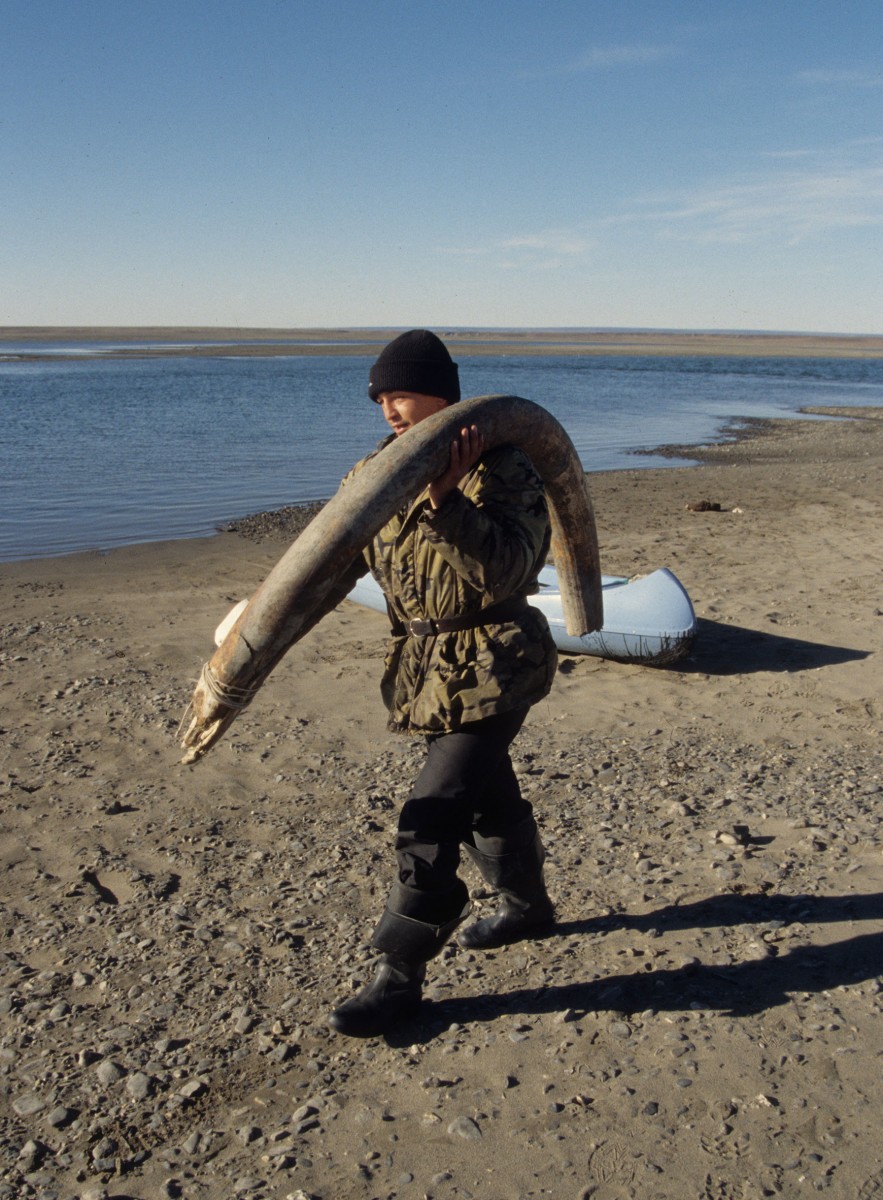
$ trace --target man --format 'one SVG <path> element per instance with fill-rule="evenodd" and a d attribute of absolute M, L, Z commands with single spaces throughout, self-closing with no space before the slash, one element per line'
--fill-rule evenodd
<path fill-rule="evenodd" d="M 396 841 L 397 877 L 371 942 L 382 954 L 373 980 L 331 1014 L 331 1027 L 350 1036 L 377 1036 L 418 1008 L 426 963 L 437 955 L 469 911 L 468 889 L 458 875 L 461 845 L 471 855 L 486 881 L 502 894 L 498 912 L 463 929 L 458 940 L 469 949 L 505 945 L 551 925 L 554 913 L 542 879 L 544 854 L 530 804 L 521 796 L 508 751 L 531 705 L 549 693 L 556 667 L 556 652 L 545 619 L 525 598 L 538 590 L 537 575 L 549 549 L 550 529 L 542 482 L 524 452 L 510 445 L 486 451 L 478 427 L 462 427 L 452 444 L 448 468 L 427 489 L 383 528 L 364 552 L 364 560 L 386 595 L 393 629 L 381 689 L 393 729 L 425 736 L 427 757 L 400 814 Z M 380 354 L 369 375 L 369 394 L 381 407 L 393 433 L 380 447 L 460 399 L 459 371 L 441 340 L 427 330 L 412 330 L 394 339 Z"/>

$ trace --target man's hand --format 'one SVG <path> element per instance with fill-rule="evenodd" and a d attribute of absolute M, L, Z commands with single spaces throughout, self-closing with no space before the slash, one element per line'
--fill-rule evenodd
<path fill-rule="evenodd" d="M 460 482 L 479 460 L 484 451 L 484 439 L 475 426 L 461 428 L 458 438 L 452 442 L 448 469 L 429 485 L 429 499 L 433 509 L 438 509 L 450 493 L 457 488 Z"/>

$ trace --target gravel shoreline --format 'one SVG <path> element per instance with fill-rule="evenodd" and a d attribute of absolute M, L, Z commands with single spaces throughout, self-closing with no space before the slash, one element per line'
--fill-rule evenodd
<path fill-rule="evenodd" d="M 262 511 L 233 520 L 220 527 L 218 531 L 234 533 L 254 541 L 261 541 L 267 538 L 293 541 L 324 507 L 324 501 L 315 503 L 287 506 L 280 509 Z"/>
<path fill-rule="evenodd" d="M 870 1200 L 883 1192 L 877 1094 L 883 1046 L 883 869 L 879 564 L 883 422 L 875 409 L 836 422 L 786 421 L 750 431 L 734 447 L 709 448 L 705 466 L 591 474 L 605 571 L 671 565 L 688 586 L 701 624 L 694 650 L 681 664 L 659 670 L 565 655 L 551 697 L 535 708 L 516 745 L 516 768 L 549 845 L 548 881 L 561 922 L 551 937 L 480 955 L 450 945 L 432 965 L 423 1012 L 388 1038 L 357 1042 L 333 1034 L 325 1016 L 371 969 L 367 940 L 389 885 L 396 814 L 423 753 L 419 741 L 388 736 L 377 696 L 386 619 L 345 603 L 288 653 L 253 704 L 203 763 L 183 768 L 174 735 L 218 618 L 267 574 L 290 527 L 245 533 L 0 566 L 3 796 L 0 818 L 0 912 L 0 1199 L 334 1200 L 749 1200 L 769 1196 Z M 479 911 L 493 902 L 469 865 L 463 869 Z M 720 504 L 719 512 L 688 509 L 699 496 Z"/>

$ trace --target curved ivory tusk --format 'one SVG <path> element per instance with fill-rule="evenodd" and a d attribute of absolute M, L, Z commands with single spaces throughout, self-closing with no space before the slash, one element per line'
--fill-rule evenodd
<path fill-rule="evenodd" d="M 240 710 L 248 702 L 286 650 L 311 627 L 314 615 L 355 558 L 393 515 L 448 467 L 451 442 L 464 425 L 477 423 L 487 449 L 509 444 L 523 448 L 544 480 L 550 505 L 554 551 L 568 633 L 578 636 L 601 628 L 603 621 L 596 527 L 584 471 L 568 435 L 553 416 L 534 402 L 515 396 L 484 396 L 461 402 L 427 418 L 372 458 L 321 510 L 274 567 L 204 669 L 191 700 L 192 718 L 181 743 L 188 751 L 184 762 L 194 762 L 218 740 Z"/>

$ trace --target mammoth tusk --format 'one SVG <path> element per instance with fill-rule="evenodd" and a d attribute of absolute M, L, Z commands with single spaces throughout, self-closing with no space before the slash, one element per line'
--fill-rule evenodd
<path fill-rule="evenodd" d="M 197 760 L 218 740 L 240 710 L 245 707 L 287 649 L 308 631 L 350 564 L 393 515 L 447 468 L 452 440 L 463 425 L 477 423 L 487 450 L 503 445 L 518 445 L 528 454 L 545 483 L 550 506 L 554 553 L 568 632 L 577 636 L 599 629 L 603 621 L 596 527 L 584 471 L 571 441 L 559 422 L 539 405 L 517 396 L 480 396 L 452 406 L 424 420 L 371 459 L 330 500 L 285 553 L 252 597 L 203 671 L 182 724 L 191 719 L 182 739 L 186 763 Z"/>

